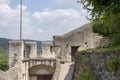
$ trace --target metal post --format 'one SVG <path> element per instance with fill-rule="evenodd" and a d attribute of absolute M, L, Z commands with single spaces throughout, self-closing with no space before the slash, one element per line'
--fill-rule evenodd
<path fill-rule="evenodd" d="M 80 0 L 77 0 L 77 3 L 80 3 Z"/>
<path fill-rule="evenodd" d="M 20 40 L 22 40 L 22 0 L 20 2 Z"/>

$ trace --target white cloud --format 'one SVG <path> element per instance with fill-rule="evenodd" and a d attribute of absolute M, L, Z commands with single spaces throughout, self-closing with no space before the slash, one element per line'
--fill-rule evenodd
<path fill-rule="evenodd" d="M 11 9 L 10 8 L 7 4 L 3 3 L 0 5 L 0 15 L 6 15 L 4 16 L 0 16 L 3 17 L 7 17 L 5 18 L 13 16 L 15 14 L 10 15 L 10 13 L 13 13 L 13 10 Z"/>
<path fill-rule="evenodd" d="M 61 22 L 62 21 L 63 22 L 68 21 L 72 21 L 69 19 L 80 19 L 78 18 L 82 17 L 78 11 L 71 9 L 59 9 L 51 11 L 46 11 L 39 13 L 40 12 L 36 12 L 33 14 L 33 18 L 34 17 L 40 21 L 40 22 L 45 23 L 46 23 L 47 20 L 47 24 L 49 22 L 51 22 L 49 23 L 54 22 L 59 20 Z"/>
<path fill-rule="evenodd" d="M 44 30 L 41 29 L 37 29 L 37 32 L 40 33 L 44 33 Z"/>
<path fill-rule="evenodd" d="M 9 4 L 4 3 L 0 5 L 0 37 L 5 37 L 10 38 L 19 39 L 19 27 L 20 23 L 19 25 L 20 18 L 19 16 L 20 12 L 20 8 L 19 10 L 20 6 L 19 5 L 14 9 L 10 8 L 8 5 Z M 27 8 L 28 7 L 23 5 L 23 37 L 26 38 L 31 36 L 37 29 L 38 28 L 35 28 L 31 25 L 29 24 L 33 21 L 31 20 L 30 19 L 30 13 L 26 10 Z"/>
<path fill-rule="evenodd" d="M 55 0 L 60 4 L 70 4 L 77 3 L 77 0 Z"/>
<path fill-rule="evenodd" d="M 73 29 L 75 29 L 75 28 L 80 26 L 81 25 L 86 23 L 87 21 L 84 16 L 79 13 L 80 12 L 72 9 L 58 9 L 56 10 L 52 10 L 41 12 L 35 12 L 33 15 L 33 17 L 37 19 L 41 25 L 42 26 L 46 27 L 46 30 L 50 32 L 48 33 L 54 34 L 52 35 L 59 34 L 63 34 Z"/>
<path fill-rule="evenodd" d="M 27 10 L 27 6 L 23 5 L 23 38 L 26 39 L 43 40 L 48 40 L 52 39 L 52 36 L 55 35 L 60 35 L 64 34 L 69 31 L 73 29 L 82 25 L 87 22 L 87 21 L 84 16 L 79 11 L 72 9 L 61 9 L 51 10 L 47 8 L 43 11 L 41 12 L 37 12 L 31 13 L 28 11 Z M 0 37 L 4 37 L 8 38 L 19 39 L 19 20 L 20 20 L 19 16 L 20 10 L 19 11 L 20 6 L 19 5 L 14 9 L 11 8 L 8 4 L 9 0 L 2 0 L 3 3 L 0 3 Z M 63 3 L 67 2 L 69 0 L 67 0 L 64 2 L 64 0 L 61 0 L 61 3 Z M 71 1 L 73 0 L 70 0 Z"/>
<path fill-rule="evenodd" d="M 7 4 L 11 1 L 9 0 L 0 0 L 0 4 L 7 3 Z"/>

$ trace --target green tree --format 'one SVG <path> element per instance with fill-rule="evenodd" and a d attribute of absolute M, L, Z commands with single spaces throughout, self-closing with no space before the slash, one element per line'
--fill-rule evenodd
<path fill-rule="evenodd" d="M 92 21 L 93 21 L 92 26 L 94 32 L 104 36 L 107 37 L 111 38 L 110 39 L 110 42 L 112 46 L 120 45 L 120 35 L 119 37 L 120 33 L 120 0 L 81 0 L 81 2 L 84 6 L 84 8 L 88 10 L 90 13 Z"/>

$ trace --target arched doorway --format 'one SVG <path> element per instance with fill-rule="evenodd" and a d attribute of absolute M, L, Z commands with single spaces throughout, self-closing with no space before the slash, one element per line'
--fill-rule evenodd
<path fill-rule="evenodd" d="M 54 68 L 50 66 L 41 64 L 42 65 L 37 65 L 30 68 L 29 71 L 30 80 L 51 80 L 53 76 L 54 72 Z"/>

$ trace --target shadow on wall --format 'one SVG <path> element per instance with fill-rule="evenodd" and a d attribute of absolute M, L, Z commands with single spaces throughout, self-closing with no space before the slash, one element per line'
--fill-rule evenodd
<path fill-rule="evenodd" d="M 75 62 L 74 64 L 73 62 L 72 66 L 71 64 L 68 72 L 64 79 L 65 80 L 72 80 L 74 69 Z"/>

